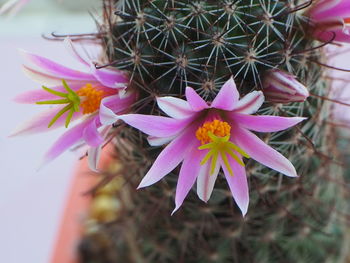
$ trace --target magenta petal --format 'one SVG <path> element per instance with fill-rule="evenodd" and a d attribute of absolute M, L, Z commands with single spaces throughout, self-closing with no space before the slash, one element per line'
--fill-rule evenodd
<path fill-rule="evenodd" d="M 77 125 L 70 129 L 62 135 L 61 136 L 54 144 L 45 155 L 45 162 L 51 161 L 60 155 L 71 147 L 77 143 L 82 139 L 84 130 L 85 128 L 89 123 L 89 121 L 85 121 Z"/>
<path fill-rule="evenodd" d="M 97 172 L 99 172 L 98 165 L 100 158 L 101 151 L 102 149 L 102 145 L 100 145 L 96 147 L 90 147 L 88 150 L 88 165 L 91 170 Z M 105 140 L 111 128 L 112 127 L 108 126 L 106 128 L 105 126 L 101 132 L 101 135 L 103 138 Z"/>
<path fill-rule="evenodd" d="M 173 214 L 179 209 L 183 202 L 185 198 L 191 189 L 194 184 L 198 174 L 201 168 L 200 161 L 204 158 L 205 154 L 204 152 L 197 149 L 199 145 L 195 145 L 189 153 L 185 157 L 182 165 L 180 170 L 179 177 L 177 184 L 175 200 L 175 208 L 172 213 Z"/>
<path fill-rule="evenodd" d="M 130 108 L 131 106 L 135 101 L 136 97 L 136 93 L 130 93 L 126 95 L 122 97 L 121 98 L 119 94 L 110 96 L 103 99 L 101 102 L 103 105 L 111 110 L 115 113 L 120 113 L 125 111 L 125 110 Z"/>
<path fill-rule="evenodd" d="M 157 103 L 160 109 L 162 110 L 169 116 L 176 119 L 183 119 L 192 116 L 194 113 L 188 102 L 184 100 L 173 97 L 160 97 L 158 98 L 157 99 Z"/>
<path fill-rule="evenodd" d="M 265 100 L 263 93 L 260 91 L 254 91 L 250 93 L 249 93 L 237 102 L 236 107 L 235 105 L 234 111 L 237 112 L 247 114 L 254 114 L 262 105 Z"/>
<path fill-rule="evenodd" d="M 103 99 L 101 102 L 99 114 L 101 123 L 105 125 L 110 125 L 117 121 L 118 119 L 117 113 L 118 114 L 122 114 L 126 112 L 132 105 L 135 101 L 136 97 L 136 93 L 130 93 L 130 94 L 121 98 L 119 94 L 110 96 Z"/>
<path fill-rule="evenodd" d="M 275 132 L 287 129 L 297 124 L 306 119 L 301 117 L 290 117 L 268 116 L 262 116 L 248 115 L 237 113 L 231 113 L 230 116 L 233 122 L 234 122 L 241 127 L 251 130 L 259 132 Z"/>
<path fill-rule="evenodd" d="M 224 171 L 225 177 L 227 181 L 233 197 L 237 205 L 240 209 L 243 215 L 243 216 L 247 213 L 249 202 L 249 191 L 247 179 L 246 174 L 245 167 L 244 167 L 236 162 L 231 156 L 227 156 L 228 160 L 233 172 L 233 176 L 230 174 L 226 168 L 226 166 L 222 164 L 222 167 Z"/>
<path fill-rule="evenodd" d="M 149 135 L 157 137 L 169 137 L 177 134 L 183 130 L 186 126 L 192 122 L 192 118 L 182 119 L 184 120 L 178 120 L 166 117 L 146 115 L 136 114 L 127 114 L 125 115 L 121 115 L 117 118 L 122 120 L 131 126 Z"/>
<path fill-rule="evenodd" d="M 173 169 L 177 167 L 179 163 L 183 160 L 188 150 L 192 148 L 195 142 L 195 135 L 194 135 L 196 127 L 193 125 L 175 139 L 167 146 L 164 149 L 157 158 L 152 166 L 141 182 L 138 188 L 146 187 L 155 183 L 162 179 L 166 175 L 172 171 Z"/>
<path fill-rule="evenodd" d="M 297 176 L 296 171 L 294 167 L 290 161 L 278 152 L 266 144 L 254 134 L 251 132 L 242 128 L 236 127 L 232 130 L 232 137 L 236 144 L 246 152 L 250 157 L 266 166 L 284 174 L 288 176 L 295 177 Z"/>
<path fill-rule="evenodd" d="M 60 117 L 49 129 L 48 125 L 54 117 L 64 106 L 60 106 L 62 107 L 56 107 L 42 112 L 31 119 L 27 121 L 18 127 L 10 136 L 26 135 L 49 131 L 56 128 L 61 127 L 65 125 L 65 122 L 68 112 L 67 112 Z M 82 112 L 75 112 L 71 120 L 72 121 L 76 120 L 82 116 Z"/>
<path fill-rule="evenodd" d="M 38 67 L 44 70 L 47 74 L 51 75 L 56 78 L 76 80 L 80 80 L 95 81 L 95 78 L 90 74 L 68 68 L 48 59 L 37 55 L 35 55 L 25 51 L 21 51 L 22 55 L 29 61 Z"/>
<path fill-rule="evenodd" d="M 200 199 L 205 202 L 206 202 L 210 199 L 220 168 L 220 163 L 219 161 L 220 157 L 219 157 L 213 174 L 210 174 L 210 161 L 203 165 L 202 165 L 197 178 L 197 194 Z"/>
<path fill-rule="evenodd" d="M 233 110 L 239 98 L 239 94 L 235 83 L 233 78 L 231 77 L 222 87 L 217 95 L 211 105 L 211 107 L 229 111 Z"/>
<path fill-rule="evenodd" d="M 350 2 L 347 0 L 342 0 L 344 1 L 339 0 L 337 1 L 327 0 L 323 2 L 325 3 L 319 3 L 315 4 L 312 13 L 311 17 L 316 21 L 322 20 L 324 21 L 328 21 L 333 20 L 340 17 L 349 17 Z"/>
<path fill-rule="evenodd" d="M 121 89 L 126 87 L 129 82 L 129 81 L 128 77 L 126 73 L 121 71 L 109 69 L 96 69 L 95 65 L 91 65 L 91 69 L 92 73 L 99 82 L 103 85 L 110 88 L 117 88 Z"/>
<path fill-rule="evenodd" d="M 186 98 L 193 111 L 197 111 L 196 112 L 209 108 L 208 104 L 197 94 L 195 90 L 190 87 L 187 87 L 186 90 Z"/>
<path fill-rule="evenodd" d="M 103 143 L 104 139 L 100 134 L 98 130 L 98 129 L 101 125 L 98 123 L 98 116 L 96 115 L 97 116 L 93 116 L 91 120 L 89 120 L 89 122 L 85 127 L 83 133 L 83 138 L 89 146 L 93 147 L 97 147 Z"/>

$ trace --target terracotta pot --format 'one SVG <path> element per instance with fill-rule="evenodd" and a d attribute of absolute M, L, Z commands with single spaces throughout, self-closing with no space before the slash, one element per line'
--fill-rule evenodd
<path fill-rule="evenodd" d="M 98 183 L 99 178 L 98 174 L 91 172 L 87 165 L 87 158 L 85 158 L 78 163 L 73 176 L 68 195 L 66 199 L 65 206 L 62 216 L 62 220 L 57 233 L 57 237 L 53 249 L 49 263 L 78 263 L 78 256 L 77 249 L 84 230 L 84 224 L 89 215 L 89 211 L 92 200 L 92 196 L 86 193 L 90 190 Z M 111 160 L 111 156 L 112 146 L 106 146 L 102 152 L 100 164 L 101 169 L 108 166 Z"/>

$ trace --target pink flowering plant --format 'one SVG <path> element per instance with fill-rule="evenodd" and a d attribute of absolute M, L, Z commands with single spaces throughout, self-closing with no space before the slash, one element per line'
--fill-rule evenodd
<path fill-rule="evenodd" d="M 141 182 L 139 188 L 147 187 L 159 181 L 182 162 L 177 185 L 174 212 L 179 209 L 193 185 L 197 180 L 197 193 L 200 199 L 207 202 L 211 195 L 220 169 L 222 169 L 234 199 L 244 216 L 247 212 L 249 200 L 248 186 L 244 162 L 244 158 L 251 158 L 279 172 L 291 177 L 298 176 L 291 162 L 256 136 L 253 132 L 274 132 L 287 129 L 301 122 L 306 118 L 298 117 L 261 116 L 253 115 L 262 105 L 265 97 L 261 91 L 254 91 L 241 98 L 232 77 L 222 87 L 212 102 L 205 101 L 190 87 L 186 88 L 186 100 L 173 97 L 157 97 L 158 105 L 169 117 L 135 114 L 115 115 L 113 111 L 102 105 L 101 109 L 102 123 L 109 125 L 117 120 L 121 120 L 149 135 L 149 143 L 153 146 L 167 144 Z"/>
<path fill-rule="evenodd" d="M 44 111 L 30 120 L 18 127 L 12 135 L 15 136 L 49 131 L 56 128 L 62 127 L 69 128 L 52 146 L 45 155 L 45 162 L 52 160 L 73 146 L 81 142 L 85 142 L 89 147 L 88 153 L 89 159 L 89 166 L 96 171 L 99 154 L 102 146 L 112 125 L 102 125 L 101 120 L 100 105 L 103 105 L 115 113 L 122 113 L 128 111 L 136 98 L 135 93 L 125 90 L 129 81 L 127 73 L 113 69 L 106 68 L 102 69 L 96 69 L 94 61 L 86 58 L 72 42 L 72 41 L 66 38 L 65 43 L 68 49 L 76 60 L 86 70 L 82 71 L 75 70 L 60 64 L 41 56 L 22 51 L 22 54 L 31 65 L 23 65 L 24 72 L 34 80 L 44 85 L 42 88 L 24 92 L 15 98 L 16 102 L 21 103 L 43 105 L 51 105 L 52 107 Z M 74 122 L 73 127 L 70 128 L 71 122 Z"/>
<path fill-rule="evenodd" d="M 38 88 L 15 97 L 17 102 L 33 104 L 43 112 L 18 128 L 14 134 L 21 135 L 49 131 L 60 127 L 64 131 L 45 156 L 45 161 L 52 160 L 70 148 L 77 149 L 80 145 L 87 149 L 90 168 L 99 172 L 100 182 L 93 190 L 91 209 L 78 251 L 80 261 L 85 262 L 224 262 L 339 262 L 345 260 L 349 236 L 346 232 L 349 212 L 345 149 L 347 140 L 338 130 L 341 125 L 332 110 L 336 104 L 349 105 L 345 99 L 334 98 L 333 77 L 326 69 L 339 69 L 347 73 L 349 66 L 342 67 L 329 60 L 331 47 L 342 55 L 340 47 L 350 42 L 350 0 L 101 0 L 102 12 L 92 12 L 99 31 L 69 36 L 88 50 L 85 41 L 98 41 L 102 47 L 96 57 L 90 58 L 68 39 L 64 42 L 81 69 L 74 68 L 68 60 L 60 64 L 38 55 L 22 52 L 28 63 L 24 67 L 25 73 L 41 84 Z M 108 142 L 114 149 L 113 158 L 107 167 L 97 165 L 101 148 Z M 14 10 L 30 0 L 10 0 L 3 10 Z M 64 35 L 52 34 L 54 40 L 64 40 Z M 336 83 L 347 81 L 343 76 Z"/>

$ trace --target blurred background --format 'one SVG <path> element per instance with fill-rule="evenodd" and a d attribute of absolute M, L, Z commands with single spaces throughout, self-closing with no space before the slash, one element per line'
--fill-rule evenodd
<path fill-rule="evenodd" d="M 49 259 L 56 236 L 64 205 L 77 158 L 76 154 L 67 153 L 48 165 L 41 167 L 41 159 L 47 149 L 57 138 L 62 131 L 58 130 L 48 133 L 22 137 L 8 138 L 9 134 L 21 123 L 43 109 L 34 105 L 21 105 L 14 103 L 11 99 L 17 94 L 32 89 L 38 88 L 38 84 L 31 81 L 21 71 L 22 60 L 18 53 L 19 48 L 23 49 L 49 57 L 59 62 L 71 63 L 61 42 L 43 40 L 42 34 L 49 36 L 53 32 L 60 34 L 89 33 L 94 32 L 96 27 L 92 15 L 98 18 L 101 2 L 96 0 L 32 0 L 16 16 L 0 16 L 0 52 L 1 104 L 0 117 L 2 122 L 0 132 L 0 156 L 1 178 L 0 203 L 0 248 L 1 262 L 12 263 L 28 262 L 33 263 L 48 263 Z M 0 1 L 0 6 L 6 1 Z"/>

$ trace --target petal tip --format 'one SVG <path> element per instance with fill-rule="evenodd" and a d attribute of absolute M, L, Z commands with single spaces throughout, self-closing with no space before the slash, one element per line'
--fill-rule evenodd
<path fill-rule="evenodd" d="M 181 205 L 180 206 L 176 205 L 176 206 L 172 212 L 171 215 L 172 217 L 176 211 L 177 212 Z"/>
<path fill-rule="evenodd" d="M 139 190 L 148 186 L 147 184 L 146 186 L 145 182 L 144 184 L 142 180 L 141 182 L 136 189 Z"/>

